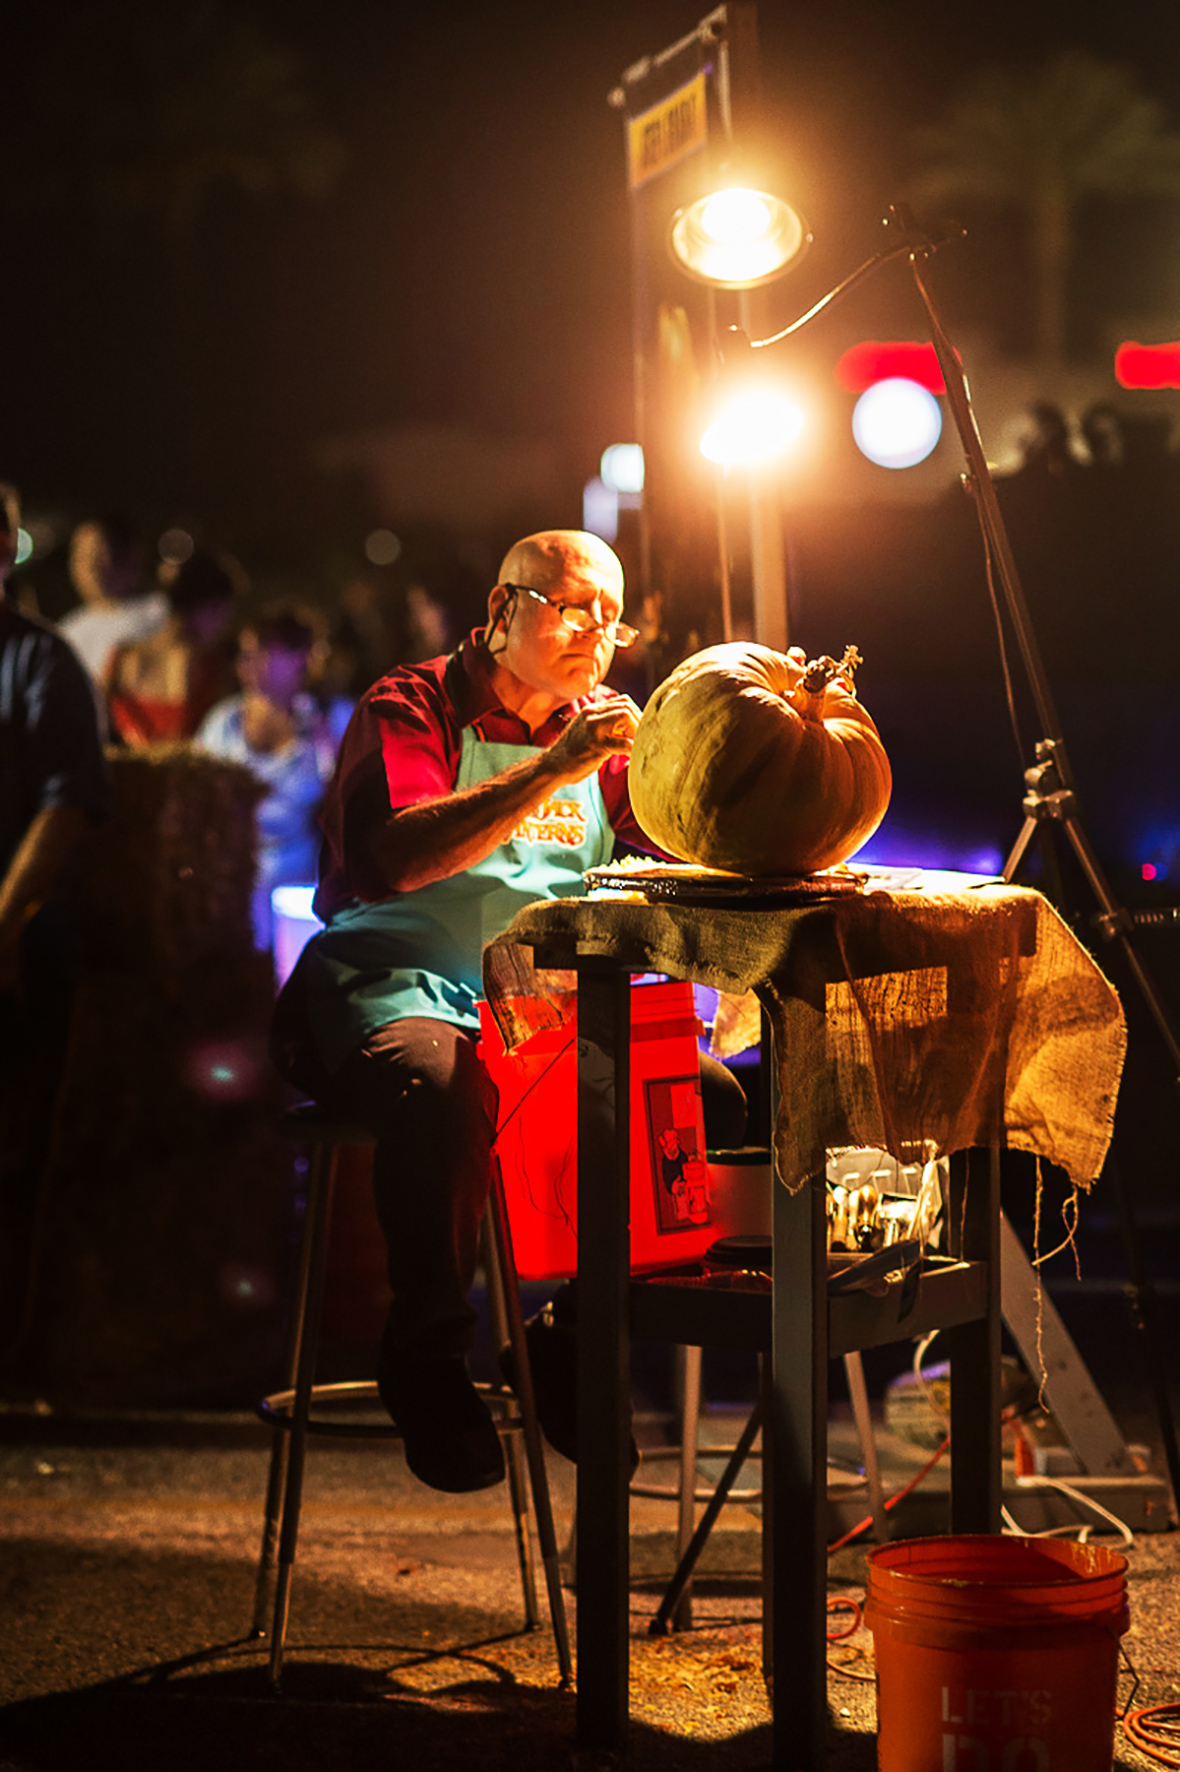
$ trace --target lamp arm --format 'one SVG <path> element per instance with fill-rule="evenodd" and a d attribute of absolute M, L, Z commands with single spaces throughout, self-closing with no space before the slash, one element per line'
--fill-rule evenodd
<path fill-rule="evenodd" d="M 799 317 L 770 337 L 749 341 L 749 349 L 767 348 L 793 335 L 886 264 L 906 257 L 928 318 L 954 421 L 970 472 L 965 478 L 975 504 L 989 557 L 994 559 L 1032 694 L 1042 735 L 1052 741 L 1062 788 L 1072 789 L 1073 781 L 1063 742 L 1060 722 L 1046 676 L 977 425 L 961 360 L 949 337 L 923 269 L 926 262 L 940 245 L 963 236 L 964 229 L 952 222 L 935 231 L 919 230 L 909 209 L 896 204 L 884 221 L 898 236 L 894 244 L 873 255 Z"/>
<path fill-rule="evenodd" d="M 883 265 L 910 252 L 912 247 L 908 243 L 895 246 L 874 255 L 828 292 L 807 311 L 775 334 L 764 338 L 750 341 L 750 349 L 766 348 L 780 342 L 803 328 L 839 299 L 848 293 Z"/>
<path fill-rule="evenodd" d="M 930 324 L 932 340 L 943 374 L 949 404 L 969 469 L 967 486 L 975 502 L 985 540 L 994 559 L 1033 698 L 1042 735 L 1053 741 L 1057 772 L 1063 788 L 1071 789 L 1074 785 L 1064 745 L 1062 731 L 996 493 L 994 481 L 985 456 L 962 362 L 948 335 L 925 272 L 926 252 L 912 244 L 909 253 L 912 275 Z"/>

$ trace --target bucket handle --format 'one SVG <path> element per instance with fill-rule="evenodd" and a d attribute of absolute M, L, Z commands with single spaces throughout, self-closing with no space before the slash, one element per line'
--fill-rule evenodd
<path fill-rule="evenodd" d="M 1130 1710 L 1140 1684 L 1140 1677 L 1126 1647 L 1124 1637 L 1108 1629 L 1108 1633 L 1115 1638 L 1120 1656 L 1132 1678 L 1132 1685 L 1123 1706 L 1117 1713 L 1117 1720 L 1121 1723 L 1125 1720 Z"/>

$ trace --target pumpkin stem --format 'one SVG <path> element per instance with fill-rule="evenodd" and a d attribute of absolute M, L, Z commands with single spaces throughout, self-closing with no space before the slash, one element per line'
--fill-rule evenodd
<path fill-rule="evenodd" d="M 804 718 L 822 721 L 824 701 L 829 683 L 838 678 L 849 693 L 854 694 L 854 677 L 856 669 L 861 662 L 861 656 L 855 646 L 849 644 L 840 660 L 836 661 L 826 655 L 808 662 L 803 675 L 790 698 L 795 710 Z"/>

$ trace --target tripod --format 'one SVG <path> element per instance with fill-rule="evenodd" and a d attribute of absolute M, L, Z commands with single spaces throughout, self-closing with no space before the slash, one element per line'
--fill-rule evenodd
<path fill-rule="evenodd" d="M 895 204 L 883 220 L 893 238 L 889 246 L 871 258 L 791 324 L 769 338 L 745 342 L 747 349 L 762 349 L 794 333 L 887 262 L 906 257 L 928 320 L 958 435 L 968 467 L 962 479 L 973 501 L 982 536 L 987 574 L 1003 645 L 1002 612 L 994 589 L 998 581 L 1032 697 L 1041 735 L 1034 747 L 1035 762 L 1025 771 L 1024 822 L 1003 870 L 1004 881 L 1013 883 L 1035 840 L 1040 842 L 1048 871 L 1053 866 L 1052 833 L 1059 830 L 1070 846 L 1099 908 L 1094 924 L 1106 940 L 1116 942 L 1165 1048 L 1174 1076 L 1180 1077 L 1180 1044 L 1166 1009 L 1132 939 L 1136 918 L 1117 900 L 1082 825 L 1068 753 L 978 429 L 961 360 L 950 339 L 929 280 L 929 261 L 939 247 L 963 234 L 955 224 L 936 231 L 921 231 L 908 208 Z M 1175 1506 L 1180 1509 L 1180 1454 L 1164 1364 L 1161 1358 L 1154 1287 L 1142 1264 L 1134 1210 L 1122 1167 L 1112 1150 L 1106 1165 L 1116 1196 L 1128 1273 L 1127 1294 L 1136 1328 L 1143 1336 L 1157 1417 Z"/>
<path fill-rule="evenodd" d="M 965 480 L 975 506 L 982 533 L 990 580 L 993 564 L 1017 640 L 1042 733 L 1034 748 L 1035 763 L 1025 771 L 1024 822 L 1003 869 L 1003 879 L 1013 883 L 1035 840 L 1047 847 L 1058 830 L 1071 847 L 1100 910 L 1094 922 L 1105 940 L 1115 941 L 1165 1047 L 1174 1076 L 1180 1072 L 1180 1045 L 1164 1005 L 1133 940 L 1134 918 L 1116 898 L 1082 824 L 1068 754 L 972 409 L 962 365 L 948 338 L 929 284 L 926 265 L 934 244 L 915 235 L 912 217 L 895 208 L 887 224 L 904 230 L 913 277 L 927 314 L 956 426 L 969 468 Z M 1116 1148 L 1108 1157 L 1106 1168 L 1114 1184 L 1128 1273 L 1127 1293 L 1134 1324 L 1143 1337 L 1155 1407 L 1175 1506 L 1180 1507 L 1180 1456 L 1165 1367 L 1161 1355 L 1155 1289 L 1141 1259 L 1139 1235 L 1127 1182 Z"/>

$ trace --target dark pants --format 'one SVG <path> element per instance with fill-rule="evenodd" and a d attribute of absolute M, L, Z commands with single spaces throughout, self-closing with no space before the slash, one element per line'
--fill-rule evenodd
<path fill-rule="evenodd" d="M 331 1112 L 360 1121 L 377 1135 L 372 1178 L 377 1211 L 387 1247 L 388 1273 L 393 1297 L 388 1333 L 393 1349 L 429 1359 L 464 1353 L 471 1346 L 476 1318 L 468 1299 L 475 1275 L 479 1230 L 488 1194 L 498 1096 L 476 1053 L 475 1036 L 450 1024 L 427 1018 L 408 1018 L 379 1029 L 333 1075 L 320 1063 L 309 1040 L 293 1037 L 288 1025 L 271 1045 L 279 1070 Z M 701 1066 L 707 1143 L 718 1148 L 742 1144 L 746 1099 L 733 1076 L 715 1061 L 702 1054 Z"/>

